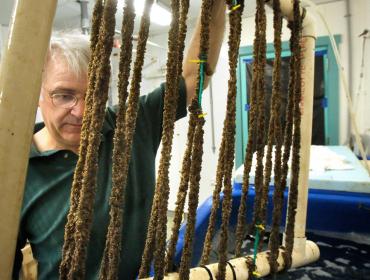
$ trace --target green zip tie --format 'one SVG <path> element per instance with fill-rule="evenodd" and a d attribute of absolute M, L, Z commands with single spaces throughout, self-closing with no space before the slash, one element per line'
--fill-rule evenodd
<path fill-rule="evenodd" d="M 265 229 L 263 225 L 261 224 L 257 224 L 255 225 L 256 229 L 256 232 L 254 246 L 253 263 L 254 266 L 256 266 L 256 262 L 258 246 L 260 237 L 260 230 L 263 231 Z M 253 270 L 253 275 L 257 277 L 257 278 L 261 276 L 259 274 L 256 269 L 254 272 Z"/>
<path fill-rule="evenodd" d="M 205 57 L 206 56 L 202 55 L 200 57 L 200 79 L 199 84 L 198 101 L 199 107 L 201 108 L 202 101 L 202 97 L 204 84 L 204 67 L 206 62 Z"/>
<path fill-rule="evenodd" d="M 254 246 L 254 251 L 253 262 L 254 266 L 256 263 L 257 253 L 259 241 L 260 236 L 258 227 L 256 231 Z"/>

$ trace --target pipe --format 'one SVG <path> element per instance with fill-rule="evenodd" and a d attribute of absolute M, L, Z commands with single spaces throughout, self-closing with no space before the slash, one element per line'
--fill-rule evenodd
<path fill-rule="evenodd" d="M 58 0 L 48 1 L 39 1 L 36 5 L 34 1 L 24 0 L 18 0 L 12 18 L 9 39 L 3 59 L 0 71 L 0 169 L 1 186 L 0 207 L 1 218 L 0 227 L 0 250 L 1 254 L 0 269 L 0 279 L 10 279 L 12 271 L 15 250 L 18 231 L 20 211 L 22 203 L 25 179 L 28 163 L 28 159 L 41 83 L 41 75 L 51 33 L 52 24 Z"/>
<path fill-rule="evenodd" d="M 314 69 L 315 37 L 314 26 L 312 18 L 307 13 L 307 17 L 303 21 L 303 30 L 302 64 L 302 101 L 301 130 L 300 168 L 298 186 L 299 190 L 298 195 L 298 204 L 295 221 L 294 243 L 294 247 L 296 251 L 305 252 L 302 249 L 306 240 L 305 236 L 306 228 L 307 207 L 308 197 L 309 172 L 310 158 L 310 151 L 312 135 L 313 95 L 314 97 Z"/>
<path fill-rule="evenodd" d="M 305 252 L 304 254 L 294 251 L 292 257 L 292 268 L 306 265 L 318 260 L 320 255 L 319 247 L 313 241 L 307 241 L 304 248 Z M 247 264 L 247 260 L 244 256 L 240 258 L 233 259 L 228 262 L 230 264 L 226 266 L 226 280 L 242 280 L 249 279 L 249 270 Z M 198 267 L 191 269 L 189 279 L 198 280 L 202 280 L 217 279 L 218 265 L 219 264 L 215 263 L 206 266 L 206 268 L 202 267 Z M 257 254 L 256 263 L 256 270 L 258 277 L 267 276 L 270 272 L 270 268 L 268 260 L 268 252 L 262 252 Z M 283 250 L 280 249 L 278 259 L 278 270 L 280 271 L 284 269 L 284 260 L 282 256 Z M 176 280 L 180 279 L 178 273 L 171 273 L 163 278 L 169 280 Z M 149 280 L 153 278 L 145 278 Z M 253 259 L 253 256 L 248 257 Z"/>
<path fill-rule="evenodd" d="M 314 82 L 314 57 L 316 36 L 314 22 L 310 14 L 306 10 L 302 25 L 302 99 L 301 134 L 300 167 L 298 186 L 299 192 L 295 219 L 294 244 L 294 250 L 298 252 L 304 252 L 304 248 L 306 245 L 305 229 L 306 229 L 307 204 L 308 196 L 308 181 L 310 157 L 310 153 L 312 129 L 313 96 Z M 291 20 L 293 19 L 293 2 L 286 0 L 280 2 L 282 14 L 286 19 Z M 270 0 L 267 5 L 272 6 L 272 1 Z"/>
<path fill-rule="evenodd" d="M 81 16 L 81 27 L 82 33 L 86 35 L 89 34 L 89 23 L 88 6 L 89 0 L 81 0 L 77 1 L 80 2 Z"/>
<path fill-rule="evenodd" d="M 301 138 L 300 161 L 300 167 L 298 185 L 299 190 L 295 221 L 294 238 L 294 246 L 295 250 L 303 252 L 302 248 L 304 245 L 306 240 L 305 236 L 307 211 L 309 175 L 310 156 L 310 152 L 312 133 L 313 96 L 314 83 L 314 62 L 315 40 L 312 36 L 306 37 L 301 38 L 303 42 L 302 53 L 302 97 L 301 108 L 302 112 L 301 119 Z"/>

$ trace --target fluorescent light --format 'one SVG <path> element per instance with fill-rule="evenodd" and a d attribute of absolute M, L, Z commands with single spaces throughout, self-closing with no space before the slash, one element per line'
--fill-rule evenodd
<path fill-rule="evenodd" d="M 166 9 L 160 5 L 156 4 L 158 3 L 153 3 L 151 10 L 150 16 L 150 20 L 155 23 L 162 26 L 166 26 L 170 25 L 172 17 L 171 13 Z M 142 16 L 144 10 L 145 2 L 147 1 L 141 0 L 135 0 L 134 3 L 135 11 L 137 15 Z M 124 5 L 124 0 L 119 0 L 117 9 L 121 12 Z"/>

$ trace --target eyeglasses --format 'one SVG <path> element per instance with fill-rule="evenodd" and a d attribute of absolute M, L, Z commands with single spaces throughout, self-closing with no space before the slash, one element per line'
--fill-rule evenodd
<path fill-rule="evenodd" d="M 55 107 L 63 108 L 66 109 L 70 109 L 75 106 L 81 98 L 77 98 L 76 96 L 72 94 L 62 93 L 55 93 L 51 95 L 50 95 L 52 103 Z"/>

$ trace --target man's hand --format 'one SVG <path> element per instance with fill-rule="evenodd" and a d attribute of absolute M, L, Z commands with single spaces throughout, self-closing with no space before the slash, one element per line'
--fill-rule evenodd
<path fill-rule="evenodd" d="M 215 0 L 214 3 L 211 14 L 209 50 L 207 61 L 208 65 L 204 81 L 204 88 L 208 87 L 208 83 L 211 73 L 209 72 L 214 72 L 218 59 L 224 35 L 225 25 L 225 9 L 226 5 L 224 0 Z M 199 16 L 195 30 L 189 47 L 183 63 L 183 76 L 185 80 L 187 96 L 187 103 L 189 105 L 195 93 L 197 87 L 198 65 L 199 64 L 191 62 L 191 60 L 198 60 L 200 43 L 200 16 Z"/>

